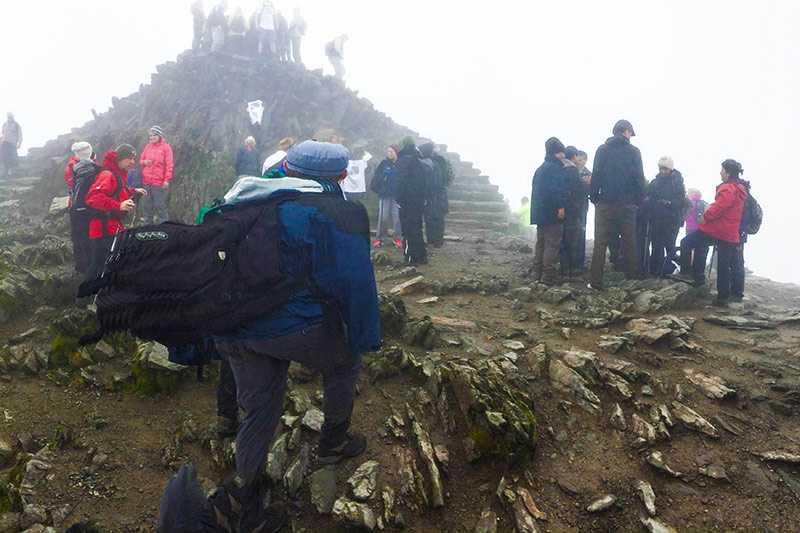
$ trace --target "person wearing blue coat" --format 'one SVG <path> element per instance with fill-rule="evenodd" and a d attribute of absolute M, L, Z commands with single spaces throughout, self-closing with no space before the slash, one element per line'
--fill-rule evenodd
<path fill-rule="evenodd" d="M 537 226 L 537 234 L 534 259 L 531 276 L 535 282 L 551 285 L 558 283 L 558 262 L 563 234 L 563 225 L 568 196 L 566 175 L 567 171 L 563 162 L 566 149 L 559 139 L 552 137 L 545 142 L 546 154 L 544 163 L 536 170 L 532 182 L 531 224 Z"/>

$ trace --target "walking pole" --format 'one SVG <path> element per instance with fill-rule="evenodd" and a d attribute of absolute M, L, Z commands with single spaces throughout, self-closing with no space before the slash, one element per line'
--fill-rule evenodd
<path fill-rule="evenodd" d="M 711 279 L 710 278 L 711 274 L 712 273 L 714 260 L 717 254 L 717 249 L 716 245 L 714 245 L 712 250 L 712 254 L 711 259 L 708 266 L 707 278 Z"/>

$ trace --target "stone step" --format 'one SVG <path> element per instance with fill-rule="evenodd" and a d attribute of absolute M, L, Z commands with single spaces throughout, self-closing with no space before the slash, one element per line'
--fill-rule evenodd
<path fill-rule="evenodd" d="M 475 193 L 499 193 L 499 186 L 488 183 L 484 183 L 460 182 L 456 181 L 451 185 L 450 190 L 457 191 Z"/>
<path fill-rule="evenodd" d="M 508 213 L 508 207 L 504 201 L 474 201 L 450 200 L 449 204 L 451 212 L 497 212 Z"/>
<path fill-rule="evenodd" d="M 461 190 L 456 190 L 451 188 L 448 193 L 449 197 L 452 201 L 477 202 L 503 202 L 504 200 L 503 196 L 497 192 L 476 192 Z"/>
<path fill-rule="evenodd" d="M 510 225 L 506 222 L 497 222 L 481 220 L 454 218 L 447 218 L 447 222 L 448 232 L 458 233 L 458 229 L 475 230 L 483 230 L 506 231 Z"/>
<path fill-rule="evenodd" d="M 505 212 L 489 211 L 454 211 L 449 215 L 456 219 L 463 220 L 471 220 L 492 222 L 501 223 L 507 223 L 509 220 L 509 214 Z"/>
<path fill-rule="evenodd" d="M 489 177 L 484 175 L 471 176 L 467 175 L 460 174 L 454 179 L 454 183 L 458 182 L 459 183 L 482 184 L 487 184 L 491 183 Z"/>

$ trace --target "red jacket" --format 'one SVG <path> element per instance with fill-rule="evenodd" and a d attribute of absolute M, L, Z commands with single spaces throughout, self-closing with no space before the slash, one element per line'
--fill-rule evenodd
<path fill-rule="evenodd" d="M 89 226 L 89 239 L 96 239 L 106 236 L 112 236 L 126 229 L 121 219 L 125 215 L 120 209 L 120 204 L 131 197 L 131 192 L 127 185 L 127 172 L 119 168 L 117 161 L 117 154 L 113 151 L 108 151 L 105 156 L 103 164 L 103 169 L 97 176 L 86 196 L 86 203 L 89 207 L 107 214 L 107 218 L 91 218 Z M 118 196 L 113 195 L 118 186 L 118 179 L 122 181 Z M 106 225 L 104 236 L 103 227 L 104 221 Z"/>
<path fill-rule="evenodd" d="M 170 182 L 173 176 L 173 152 L 170 145 L 162 139 L 156 142 L 147 144 L 142 152 L 140 159 L 143 181 L 143 185 L 161 187 Z M 151 165 L 145 165 L 144 161 L 151 160 Z"/>
<path fill-rule="evenodd" d="M 738 244 L 740 240 L 740 226 L 748 194 L 744 185 L 737 181 L 729 181 L 717 186 L 715 202 L 709 206 L 704 215 L 704 222 L 700 225 L 699 230 L 716 239 L 730 243 Z"/>
<path fill-rule="evenodd" d="M 74 179 L 73 168 L 75 164 L 79 161 L 79 157 L 71 156 L 66 167 L 64 171 L 64 180 L 67 186 L 69 194 L 71 194 L 74 187 Z"/>

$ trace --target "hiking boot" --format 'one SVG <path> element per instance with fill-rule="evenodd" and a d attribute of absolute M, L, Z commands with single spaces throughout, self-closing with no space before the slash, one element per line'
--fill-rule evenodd
<path fill-rule="evenodd" d="M 669 279 L 694 286 L 699 287 L 705 284 L 705 279 L 697 279 L 692 276 L 679 273 L 669 276 Z"/>
<path fill-rule="evenodd" d="M 377 249 L 382 247 L 382 241 L 378 239 L 372 241 L 372 247 Z"/>
<path fill-rule="evenodd" d="M 600 292 L 604 291 L 604 287 L 600 284 L 587 283 L 587 289 L 591 290 L 592 291 L 596 291 Z"/>
<path fill-rule="evenodd" d="M 356 457 L 364 453 L 367 447 L 367 441 L 365 437 L 358 433 L 352 433 L 348 432 L 343 442 L 337 446 L 330 448 L 321 444 L 318 453 L 318 463 L 321 465 L 329 465 L 336 464 L 346 459 Z"/>
<path fill-rule="evenodd" d="M 236 436 L 239 426 L 238 420 L 222 416 L 217 416 L 216 429 L 217 435 L 221 438 L 231 438 Z"/>
<path fill-rule="evenodd" d="M 399 250 L 403 250 L 403 244 L 401 239 L 394 239 L 394 243 L 395 247 Z"/>
<path fill-rule="evenodd" d="M 731 301 L 727 298 L 721 298 L 717 297 L 713 302 L 712 305 L 715 307 L 726 308 L 730 302 Z"/>

